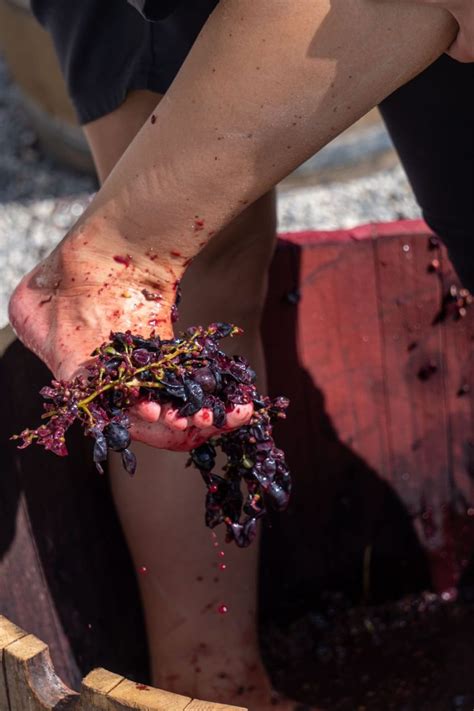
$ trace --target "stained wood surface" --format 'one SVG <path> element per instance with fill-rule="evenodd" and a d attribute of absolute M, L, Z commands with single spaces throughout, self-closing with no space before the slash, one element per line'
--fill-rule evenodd
<path fill-rule="evenodd" d="M 47 645 L 36 637 L 23 631 L 0 615 L 0 660 L 1 664 L 0 689 L 0 711 L 50 711 L 54 709 L 64 711 L 123 711 L 130 709 L 140 711 L 247 711 L 239 707 L 227 706 L 206 701 L 194 700 L 189 697 L 171 693 L 131 681 L 119 675 L 100 669 L 93 670 L 83 681 L 80 695 L 66 686 L 57 675 L 52 664 Z"/>
<path fill-rule="evenodd" d="M 370 559 L 370 601 L 376 601 L 427 588 L 445 592 L 472 575 L 474 542 L 473 492 L 473 360 L 474 314 L 471 308 L 464 319 L 436 322 L 444 292 L 457 280 L 444 249 L 431 250 L 428 231 L 422 222 L 372 226 L 337 232 L 283 235 L 272 268 L 264 325 L 270 392 L 287 394 L 291 399 L 288 421 L 278 428 L 278 442 L 287 453 L 296 483 L 289 515 L 273 517 L 271 529 L 265 532 L 265 565 L 262 595 L 269 615 L 273 604 L 285 609 L 285 597 L 306 606 L 325 590 L 341 590 L 356 602 L 364 599 L 364 561 Z M 436 256 L 441 262 L 440 273 L 429 271 L 429 264 Z M 430 377 L 422 379 L 419 372 L 431 363 L 435 368 Z M 275 594 L 274 571 L 282 582 L 282 591 Z M 459 397 L 460 385 L 471 391 Z M 300 301 L 294 299 L 295 289 L 300 291 Z"/>

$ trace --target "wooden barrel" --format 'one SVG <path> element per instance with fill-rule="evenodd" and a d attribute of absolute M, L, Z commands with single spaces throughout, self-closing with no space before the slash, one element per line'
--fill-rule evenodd
<path fill-rule="evenodd" d="M 5 57 L 12 76 L 17 86 L 21 102 L 37 133 L 43 149 L 61 163 L 86 172 L 94 172 L 92 159 L 81 128 L 78 124 L 72 104 L 68 96 L 51 40 L 48 35 L 35 20 L 30 12 L 28 0 L 0 0 L 0 48 Z"/>
<path fill-rule="evenodd" d="M 400 600 L 428 590 L 447 603 L 442 632 L 429 616 L 418 644 L 405 640 L 414 625 L 387 629 L 382 647 L 368 626 L 363 665 L 356 654 L 365 637 L 348 642 L 346 663 L 329 668 L 324 657 L 314 673 L 334 682 L 349 701 L 347 708 L 389 709 L 389 704 L 372 702 L 363 678 L 366 674 L 393 694 L 399 688 L 399 662 L 406 660 L 412 671 L 400 697 L 414 709 L 444 711 L 459 689 L 474 699 L 472 632 L 447 614 L 450 609 L 461 615 L 462 599 L 474 600 L 474 491 L 473 380 L 474 308 L 453 297 L 457 279 L 444 248 L 419 221 L 338 231 L 282 235 L 272 264 L 263 328 L 270 393 L 290 397 L 288 420 L 277 427 L 276 440 L 286 452 L 295 483 L 290 511 L 273 515 L 264 532 L 260 614 L 283 623 L 302 610 L 309 610 L 319 635 L 320 599 L 328 591 L 342 594 L 356 612 L 370 602 L 374 613 L 388 601 Z M 124 679 L 147 680 L 146 640 L 136 576 L 111 499 L 106 477 L 96 475 L 88 442 L 75 430 L 68 439 L 69 458 L 58 458 L 36 447 L 19 451 L 8 437 L 40 421 L 41 405 L 35 394 L 51 377 L 44 365 L 17 341 L 8 346 L 0 362 L 0 609 L 9 619 L 48 642 L 56 670 L 69 686 L 80 691 L 82 677 L 96 667 L 112 669 L 117 676 L 113 692 L 148 694 Z M 426 678 L 427 638 L 435 651 L 436 687 L 419 685 Z M 92 693 L 111 689 L 93 671 Z M 7 659 L 6 670 L 25 664 Z M 338 621 L 335 614 L 326 628 L 331 631 Z M 282 655 L 290 656 L 279 636 Z M 18 703 L 15 709 L 35 708 Z"/>

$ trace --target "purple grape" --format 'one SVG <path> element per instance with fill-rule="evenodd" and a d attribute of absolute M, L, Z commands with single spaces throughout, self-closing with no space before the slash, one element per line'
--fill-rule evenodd
<path fill-rule="evenodd" d="M 151 355 L 149 351 L 144 348 L 138 348 L 132 352 L 132 361 L 137 367 L 141 367 L 145 366 L 149 364 L 151 360 Z"/>
<path fill-rule="evenodd" d="M 271 482 L 269 486 L 267 492 L 270 499 L 275 509 L 279 510 L 283 510 L 287 507 L 289 500 L 289 494 L 279 485 L 275 482 Z"/>
<path fill-rule="evenodd" d="M 185 405 L 180 410 L 180 414 L 183 416 L 191 416 L 200 410 L 202 407 L 204 396 L 203 390 L 199 384 L 190 379 L 185 379 L 184 386 L 186 401 Z"/>
<path fill-rule="evenodd" d="M 265 474 L 270 477 L 274 476 L 276 472 L 276 464 L 275 460 L 271 457 L 267 457 L 262 464 L 262 468 Z"/>
<path fill-rule="evenodd" d="M 219 322 L 214 324 L 214 327 L 216 331 L 216 335 L 218 339 L 221 339 L 226 337 L 229 336 L 233 328 L 231 324 Z"/>
<path fill-rule="evenodd" d="M 122 462 L 125 469 L 130 476 L 132 476 L 135 474 L 137 466 L 137 460 L 135 454 L 130 450 L 126 447 L 121 453 Z"/>
<path fill-rule="evenodd" d="M 213 422 L 216 427 L 221 428 L 225 426 L 226 422 L 226 414 L 225 409 L 223 405 L 220 401 L 215 401 L 212 408 L 213 414 Z"/>
<path fill-rule="evenodd" d="M 197 468 L 204 472 L 211 471 L 214 467 L 215 463 L 216 451 L 214 447 L 208 443 L 206 443 L 192 450 L 191 455 L 191 459 Z"/>
<path fill-rule="evenodd" d="M 115 451 L 121 451 L 127 448 L 131 442 L 130 434 L 127 428 L 122 425 L 115 423 L 110 423 L 104 430 L 105 439 L 109 448 Z"/>
<path fill-rule="evenodd" d="M 199 384 L 202 389 L 204 393 L 212 394 L 216 390 L 217 384 L 216 378 L 212 370 L 208 367 L 202 367 L 193 371 L 192 376 L 195 383 Z"/>
<path fill-rule="evenodd" d="M 106 439 L 102 433 L 98 433 L 96 436 L 94 445 L 93 454 L 93 461 L 96 463 L 104 461 L 107 459 L 108 449 Z"/>

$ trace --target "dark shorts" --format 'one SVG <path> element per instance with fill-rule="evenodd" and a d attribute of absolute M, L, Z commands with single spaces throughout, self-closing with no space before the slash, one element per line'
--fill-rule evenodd
<path fill-rule="evenodd" d="M 81 124 L 90 122 L 116 109 L 131 90 L 144 89 L 164 94 L 172 82 L 206 20 L 219 0 L 186 0 L 175 3 L 177 8 L 164 19 L 156 22 L 149 22 L 125 0 L 32 0 L 31 5 L 35 16 L 52 37 L 69 93 Z"/>
<path fill-rule="evenodd" d="M 106 114 L 118 107 L 131 89 L 147 89 L 163 94 L 169 87 L 201 29 L 219 0 L 181 0 L 169 16 L 157 22 L 148 22 L 125 0 L 77 0 L 32 0 L 33 12 L 52 35 L 70 94 L 81 122 L 86 123 Z M 474 292 L 474 111 L 472 97 L 474 82 L 474 64 L 461 64 L 444 55 L 421 74 L 386 99 L 380 108 L 427 222 L 446 243 L 453 261 L 465 285 Z M 155 0 L 156 8 L 162 0 Z"/>

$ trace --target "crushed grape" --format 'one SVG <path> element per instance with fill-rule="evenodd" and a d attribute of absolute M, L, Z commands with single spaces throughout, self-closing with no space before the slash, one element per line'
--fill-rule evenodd
<path fill-rule="evenodd" d="M 193 327 L 171 340 L 163 340 L 153 332 L 149 338 L 127 333 L 111 333 L 110 340 L 94 351 L 86 373 L 68 382 L 54 380 L 40 392 L 44 400 L 44 423 L 34 430 L 27 429 L 12 438 L 21 440 L 20 449 L 36 443 L 60 456 L 67 456 L 66 433 L 76 420 L 82 425 L 85 435 L 94 438 L 93 459 L 100 473 L 110 450 L 120 453 L 124 469 L 132 476 L 138 464 L 131 449 L 129 409 L 143 400 L 171 405 L 185 418 L 202 409 L 213 412 L 214 427 L 221 429 L 226 425 L 227 410 L 252 402 L 254 411 L 249 423 L 235 430 L 219 432 L 207 442 L 191 450 L 188 464 L 198 469 L 205 483 L 205 523 L 212 529 L 221 524 L 226 525 L 227 541 L 233 541 L 240 547 L 247 547 L 255 539 L 259 519 L 265 515 L 268 504 L 279 511 L 287 507 L 291 490 L 291 479 L 283 451 L 276 447 L 272 434 L 272 422 L 285 416 L 288 400 L 282 396 L 274 399 L 260 395 L 255 386 L 255 373 L 243 357 L 226 355 L 219 347 L 221 338 L 240 334 L 240 329 L 229 324 L 217 323 L 206 327 Z M 216 454 L 219 449 L 226 455 L 227 461 L 221 472 L 216 473 Z"/>

